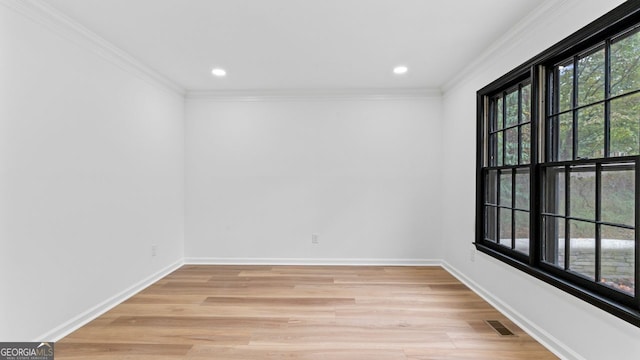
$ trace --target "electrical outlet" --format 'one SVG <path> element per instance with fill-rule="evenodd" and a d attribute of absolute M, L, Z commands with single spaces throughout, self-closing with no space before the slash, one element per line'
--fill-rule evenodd
<path fill-rule="evenodd" d="M 151 247 L 151 256 L 154 257 L 157 255 L 157 251 L 158 245 L 154 244 Z"/>
<path fill-rule="evenodd" d="M 311 243 L 314 244 L 319 244 L 319 235 L 317 234 L 312 234 L 311 237 Z"/>

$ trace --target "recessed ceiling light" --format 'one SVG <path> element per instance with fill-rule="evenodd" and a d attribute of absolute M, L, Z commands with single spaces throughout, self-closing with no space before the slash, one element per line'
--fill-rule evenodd
<path fill-rule="evenodd" d="M 227 76 L 226 75 L 226 71 L 224 69 L 220 68 L 213 68 L 211 72 L 214 76 L 221 77 Z"/>
<path fill-rule="evenodd" d="M 393 71 L 396 74 L 403 74 L 407 73 L 408 69 L 406 66 L 398 66 L 394 68 Z"/>

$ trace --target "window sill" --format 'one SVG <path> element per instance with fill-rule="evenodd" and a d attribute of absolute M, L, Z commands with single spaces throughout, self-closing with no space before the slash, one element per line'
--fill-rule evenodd
<path fill-rule="evenodd" d="M 542 281 L 581 299 L 600 309 L 605 311 L 635 326 L 640 327 L 640 311 L 631 307 L 620 304 L 567 281 L 541 269 L 515 259 L 499 252 L 491 248 L 479 243 L 474 243 L 477 250 L 499 260 L 520 270 Z"/>

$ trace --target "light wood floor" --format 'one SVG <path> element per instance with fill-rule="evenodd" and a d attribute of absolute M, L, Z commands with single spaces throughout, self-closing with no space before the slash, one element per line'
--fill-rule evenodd
<path fill-rule="evenodd" d="M 438 267 L 202 266 L 188 266 L 181 268 L 55 344 L 56 359 L 146 359 L 161 360 L 184 359 L 325 359 L 329 360 L 360 359 L 366 360 L 483 359 L 557 359 L 552 354 L 443 269 Z M 483 320 L 501 320 L 516 336 L 501 337 Z"/>

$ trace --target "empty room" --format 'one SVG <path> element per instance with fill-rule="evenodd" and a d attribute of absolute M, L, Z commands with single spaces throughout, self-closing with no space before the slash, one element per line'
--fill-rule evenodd
<path fill-rule="evenodd" d="M 335 360 L 518 359 L 623 360 L 640 358 L 640 23 L 640 1 L 600 0 L 135 0 L 0 0 L 0 359 L 328 359 Z"/>

